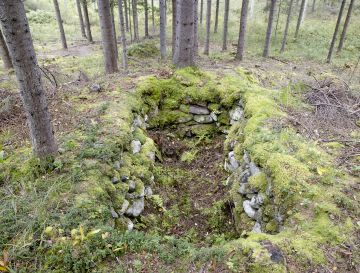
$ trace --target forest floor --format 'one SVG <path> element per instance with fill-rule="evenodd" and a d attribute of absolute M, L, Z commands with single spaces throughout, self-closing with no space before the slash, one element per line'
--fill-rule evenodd
<path fill-rule="evenodd" d="M 359 130 L 360 110 L 359 82 L 360 74 L 359 70 L 352 76 L 354 66 L 335 67 L 310 61 L 293 61 L 274 58 L 265 59 L 252 56 L 240 63 L 232 60 L 232 55 L 224 52 L 213 56 L 199 58 L 198 63 L 202 69 L 224 76 L 239 65 L 251 72 L 259 81 L 261 86 L 271 89 L 289 89 L 288 95 L 282 98 L 282 109 L 288 113 L 287 124 L 293 126 L 299 134 L 310 140 L 314 140 L 325 150 L 334 157 L 336 166 L 344 170 L 355 179 L 359 178 L 360 135 L 354 132 Z M 185 141 L 174 136 L 170 130 L 149 130 L 148 135 L 154 140 L 162 155 L 162 159 L 156 163 L 155 170 L 160 183 L 152 189 L 155 193 L 159 193 L 162 201 L 158 203 L 146 203 L 143 215 L 134 222 L 136 229 L 165 236 L 174 236 L 178 238 L 185 238 L 199 248 L 208 246 L 221 239 L 228 240 L 235 238 L 234 219 L 231 202 L 229 202 L 228 189 L 224 186 L 227 174 L 223 169 L 225 136 L 221 135 L 199 142 Z M 82 119 L 96 121 L 99 109 L 88 108 L 79 116 L 77 107 L 82 104 L 85 108 L 94 103 L 107 103 L 115 99 L 106 92 L 116 92 L 133 93 L 139 81 L 149 74 L 164 78 L 172 73 L 171 67 L 160 63 L 157 58 L 130 58 L 131 73 L 127 74 L 121 72 L 116 75 L 98 77 L 100 49 L 100 44 L 82 44 L 69 47 L 69 51 L 51 50 L 39 56 L 39 63 L 44 67 L 46 91 L 55 131 L 58 138 L 65 136 L 75 130 Z M 0 101 L 10 97 L 11 102 L 6 112 L 0 113 L 0 132 L 2 147 L 13 150 L 29 144 L 26 127 L 26 118 L 23 112 L 19 95 L 15 93 L 16 85 L 0 87 Z M 169 266 L 142 253 L 136 254 L 132 253 L 125 255 L 123 263 L 126 267 L 127 272 L 154 272 L 160 270 L 171 270 L 185 266 L 180 264 Z M 228 272 L 224 264 L 204 263 L 201 269 L 192 264 L 182 269 L 187 272 Z M 350 255 L 345 254 L 344 264 L 338 266 L 335 261 L 331 261 L 333 253 L 339 250 L 328 248 L 329 262 L 342 269 L 354 268 L 351 261 L 352 253 L 346 250 Z M 360 191 L 359 183 L 351 183 L 346 192 L 349 198 L 354 199 L 354 191 Z M 88 94 L 93 84 L 99 84 L 105 92 Z M 187 152 L 192 158 L 187 162 L 182 159 L 182 155 Z M 5 76 L 1 81 L 14 79 L 14 75 Z M 359 246 L 359 241 L 355 241 L 355 245 Z M 344 209 L 345 214 L 352 214 Z M 141 266 L 135 264 L 140 260 Z M 116 266 L 110 263 L 109 268 Z"/>

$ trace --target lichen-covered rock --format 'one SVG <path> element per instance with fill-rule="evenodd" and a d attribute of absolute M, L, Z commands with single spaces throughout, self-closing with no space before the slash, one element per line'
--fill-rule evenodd
<path fill-rule="evenodd" d="M 244 113 L 243 109 L 239 106 L 236 107 L 229 112 L 229 114 L 230 118 L 233 123 L 242 119 L 244 115 Z"/>
<path fill-rule="evenodd" d="M 125 214 L 128 216 L 137 217 L 141 214 L 144 209 L 144 197 L 140 197 L 142 198 L 134 199 L 133 201 L 129 208 L 126 210 Z"/>
<path fill-rule="evenodd" d="M 197 115 L 208 115 L 210 114 L 210 110 L 207 107 L 195 105 L 190 105 L 189 108 L 189 113 Z"/>
<path fill-rule="evenodd" d="M 247 200 L 246 199 L 243 203 L 243 207 L 244 211 L 250 218 L 255 219 L 256 214 L 256 210 L 251 206 L 251 201 Z"/>
<path fill-rule="evenodd" d="M 210 116 L 212 115 L 194 115 L 194 120 L 199 123 L 204 124 L 213 123 L 214 121 L 212 117 Z"/>
<path fill-rule="evenodd" d="M 139 153 L 141 149 L 141 142 L 138 140 L 133 140 L 131 143 L 132 153 L 135 154 Z"/>

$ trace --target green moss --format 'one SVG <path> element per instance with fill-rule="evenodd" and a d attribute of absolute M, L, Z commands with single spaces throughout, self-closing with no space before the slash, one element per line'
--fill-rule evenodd
<path fill-rule="evenodd" d="M 155 43 L 150 41 L 146 41 L 146 42 L 134 44 L 129 47 L 128 50 L 128 55 L 133 57 L 144 58 L 155 57 L 153 56 L 159 55 L 160 52 Z"/>
<path fill-rule="evenodd" d="M 265 192 L 266 189 L 268 184 L 265 173 L 262 173 L 262 172 L 250 177 L 248 182 L 251 188 L 255 189 L 258 192 Z"/>

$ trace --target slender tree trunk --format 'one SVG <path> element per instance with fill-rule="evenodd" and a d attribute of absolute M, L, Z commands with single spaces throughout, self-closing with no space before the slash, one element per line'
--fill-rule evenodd
<path fill-rule="evenodd" d="M 87 32 L 86 37 L 87 35 L 88 42 L 93 43 L 93 40 L 91 31 L 91 27 L 89 18 L 87 2 L 86 0 L 82 0 L 84 15 L 86 30 Z"/>
<path fill-rule="evenodd" d="M 56 16 L 60 33 L 62 44 L 63 48 L 65 49 L 69 48 L 67 46 L 66 36 L 65 38 L 65 32 L 63 26 L 63 22 L 61 16 L 59 5 L 57 0 L 53 0 Z"/>
<path fill-rule="evenodd" d="M 203 23 L 203 1 L 205 0 L 200 0 L 200 23 L 201 27 Z"/>
<path fill-rule="evenodd" d="M 228 27 L 229 9 L 230 0 L 225 0 L 224 20 L 223 33 L 223 42 L 222 49 L 223 51 L 227 50 L 227 43 Z"/>
<path fill-rule="evenodd" d="M 313 0 L 312 8 L 312 12 L 315 12 L 316 0 Z"/>
<path fill-rule="evenodd" d="M 236 60 L 237 59 L 241 61 L 243 60 L 243 57 L 245 45 L 245 36 L 246 32 L 247 16 L 248 6 L 249 0 L 243 0 L 242 3 L 241 16 L 240 21 L 240 25 L 239 38 L 237 48 Z"/>
<path fill-rule="evenodd" d="M 9 53 L 9 51 L 5 41 L 2 33 L 0 28 L 0 53 L 3 63 L 5 71 L 6 70 L 13 68 L 13 67 Z"/>
<path fill-rule="evenodd" d="M 118 70 L 116 52 L 115 46 L 116 48 L 115 42 L 111 17 L 111 9 L 109 0 L 98 0 L 98 10 L 100 22 L 103 49 L 105 65 L 105 70 L 107 74 L 116 73 Z"/>
<path fill-rule="evenodd" d="M 344 24 L 339 43 L 337 51 L 340 52 L 342 50 L 344 42 L 346 36 L 347 28 L 349 24 L 351 16 L 354 3 L 354 0 L 351 0 L 349 6 L 346 18 Z"/>
<path fill-rule="evenodd" d="M 57 149 L 49 112 L 41 78 L 41 72 L 38 65 L 28 22 L 22 0 L 2 0 L 0 3 L 0 20 L 9 51 L 12 58 L 26 115 L 29 127 L 33 150 L 37 156 L 42 157 L 56 153 Z"/>
<path fill-rule="evenodd" d="M 303 13 L 302 14 L 300 25 L 302 25 L 305 19 L 307 11 L 308 1 L 309 0 L 305 0 L 304 9 Z"/>
<path fill-rule="evenodd" d="M 144 0 L 144 13 L 145 19 L 144 17 L 145 21 L 144 23 L 145 25 L 145 38 L 148 38 L 149 36 L 148 18 L 148 4 L 147 0 Z"/>
<path fill-rule="evenodd" d="M 137 5 L 137 0 L 132 0 L 132 4 L 133 18 L 134 35 L 134 38 L 135 42 L 139 42 L 139 37 L 138 22 Z"/>
<path fill-rule="evenodd" d="M 263 53 L 263 57 L 268 57 L 270 49 L 271 38 L 272 32 L 272 28 L 275 11 L 276 5 L 276 0 L 271 0 L 271 3 L 269 13 L 268 25 L 266 34 L 265 45 Z"/>
<path fill-rule="evenodd" d="M 129 32 L 129 24 L 128 11 L 127 0 L 123 0 L 124 8 L 124 12 L 123 12 L 125 15 L 125 26 L 126 32 Z"/>
<path fill-rule="evenodd" d="M 166 59 L 166 32 L 165 13 L 165 0 L 159 0 L 160 12 L 160 43 L 161 59 Z"/>
<path fill-rule="evenodd" d="M 288 33 L 291 17 L 293 4 L 294 0 L 290 0 L 288 12 L 286 24 L 281 48 L 280 53 L 284 53 L 286 44 Z"/>
<path fill-rule="evenodd" d="M 118 7 L 119 19 L 119 23 L 121 35 L 122 49 L 122 53 L 123 67 L 126 72 L 128 71 L 127 49 L 127 48 L 124 22 L 123 9 L 122 4 L 123 0 L 118 0 Z M 126 8 L 125 11 L 126 13 Z"/>
<path fill-rule="evenodd" d="M 131 44 L 133 41 L 133 36 L 132 21 L 132 3 L 131 1 L 133 0 L 129 0 L 128 13 L 129 11 L 129 23 L 130 39 Z"/>
<path fill-rule="evenodd" d="M 111 2 L 110 1 L 111 8 L 110 6 L 111 10 L 111 16 L 112 24 L 114 39 L 115 47 L 115 51 L 117 59 L 119 58 L 118 55 L 118 54 L 117 37 L 115 23 L 115 19 L 114 8 L 115 2 L 114 2 L 115 0 L 112 1 L 110 0 Z"/>
<path fill-rule="evenodd" d="M 176 18 L 177 14 L 177 0 L 172 0 L 172 57 L 174 58 L 176 43 L 176 38 L 177 22 Z M 183 0 L 178 0 L 181 1 Z"/>
<path fill-rule="evenodd" d="M 154 8 L 154 0 L 151 0 L 151 8 L 152 24 L 152 32 L 154 35 L 155 31 L 155 23 Z"/>
<path fill-rule="evenodd" d="M 302 0 L 300 8 L 299 15 L 296 28 L 295 37 L 296 39 L 298 36 L 299 32 L 303 16 L 305 7 L 306 0 Z"/>
<path fill-rule="evenodd" d="M 278 25 L 280 17 L 282 2 L 282 0 L 280 0 L 279 5 L 277 16 L 276 24 L 275 29 L 275 33 L 274 38 L 276 41 L 277 35 Z"/>
<path fill-rule="evenodd" d="M 330 46 L 327 58 L 327 63 L 330 63 L 332 59 L 333 51 L 335 45 L 336 39 L 340 25 L 343 12 L 346 2 L 346 0 L 342 0 L 341 6 L 339 11 L 338 18 L 336 24 L 336 25 L 333 36 Z"/>
<path fill-rule="evenodd" d="M 204 53 L 205 55 L 209 55 L 210 38 L 210 34 L 211 18 L 211 0 L 207 0 L 207 5 L 206 22 L 206 33 L 205 46 Z"/>
<path fill-rule="evenodd" d="M 193 53 L 194 45 L 194 0 L 183 0 L 181 1 L 177 1 L 176 13 L 176 41 L 175 52 L 173 58 L 174 64 L 178 67 L 185 67 L 194 65 L 194 51 Z"/>
<path fill-rule="evenodd" d="M 76 0 L 77 9 L 79 18 L 81 33 L 82 33 L 82 37 L 86 38 L 85 26 L 84 23 L 81 7 L 80 0 Z"/>
<path fill-rule="evenodd" d="M 253 19 L 254 15 L 255 4 L 255 0 L 250 0 L 249 6 L 250 5 L 249 11 L 249 15 L 250 19 Z"/>
<path fill-rule="evenodd" d="M 215 18 L 214 33 L 217 33 L 218 29 L 218 23 L 219 7 L 219 0 L 216 0 L 216 5 Z"/>
<path fill-rule="evenodd" d="M 194 60 L 198 55 L 198 51 L 199 47 L 198 42 L 198 0 L 194 0 Z"/>

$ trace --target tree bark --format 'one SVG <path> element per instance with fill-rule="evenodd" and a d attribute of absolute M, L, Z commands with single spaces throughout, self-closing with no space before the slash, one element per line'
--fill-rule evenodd
<path fill-rule="evenodd" d="M 327 58 L 327 63 L 330 63 L 332 58 L 334 46 L 335 46 L 336 39 L 339 28 L 340 25 L 343 12 L 346 2 L 346 0 L 342 0 L 341 6 L 339 11 L 338 18 L 336 24 L 336 25 L 333 36 L 330 46 Z"/>
<path fill-rule="evenodd" d="M 313 0 L 312 8 L 312 12 L 315 12 L 316 0 Z"/>
<path fill-rule="evenodd" d="M 147 0 L 144 0 L 144 13 L 145 19 L 144 17 L 145 23 L 144 21 L 145 27 L 145 38 L 148 38 L 149 36 L 148 20 L 148 5 Z"/>
<path fill-rule="evenodd" d="M 154 0 L 151 0 L 151 8 L 152 24 L 152 32 L 154 35 L 155 31 L 155 23 L 154 8 Z"/>
<path fill-rule="evenodd" d="M 211 18 L 211 0 L 207 0 L 207 6 L 206 23 L 206 33 L 205 46 L 204 53 L 205 55 L 209 55 L 210 38 L 210 34 Z"/>
<path fill-rule="evenodd" d="M 346 36 L 347 28 L 349 24 L 351 16 L 354 3 L 354 0 L 351 0 L 349 6 L 346 18 L 344 23 L 343 30 L 341 34 L 341 35 L 338 47 L 337 52 L 340 52 L 342 50 L 344 42 Z"/>
<path fill-rule="evenodd" d="M 200 3 L 200 25 L 204 24 L 203 23 L 203 1 L 205 0 L 201 0 Z"/>
<path fill-rule="evenodd" d="M 132 0 L 129 0 L 128 13 L 129 11 L 129 25 L 130 39 L 131 44 L 133 41 L 133 36 L 132 21 Z"/>
<path fill-rule="evenodd" d="M 254 0 L 250 0 L 249 6 L 250 5 L 249 11 L 249 15 L 250 19 L 253 19 L 254 15 L 255 2 Z"/>
<path fill-rule="evenodd" d="M 129 32 L 129 24 L 128 11 L 127 0 L 123 0 L 124 6 L 124 12 L 123 12 L 125 15 L 125 26 L 126 32 Z"/>
<path fill-rule="evenodd" d="M 229 9 L 230 0 L 225 0 L 225 5 L 224 18 L 223 35 L 223 42 L 222 49 L 223 51 L 227 50 L 227 43 L 228 27 Z"/>
<path fill-rule="evenodd" d="M 175 50 L 176 44 L 176 38 L 177 20 L 176 18 L 177 14 L 177 0 L 172 0 L 172 57 L 174 57 Z M 178 0 L 180 1 L 182 0 Z"/>
<path fill-rule="evenodd" d="M 176 13 L 176 41 L 175 52 L 173 58 L 174 64 L 178 67 L 185 67 L 194 65 L 194 7 L 194 0 L 182 0 L 177 2 Z"/>
<path fill-rule="evenodd" d="M 277 34 L 278 26 L 280 17 L 282 2 L 282 0 L 280 0 L 278 10 L 276 24 L 275 29 L 275 33 L 274 38 L 276 42 Z"/>
<path fill-rule="evenodd" d="M 116 47 L 114 38 L 113 27 L 111 17 L 111 9 L 109 0 L 98 0 L 98 10 L 100 22 L 102 41 L 103 50 L 105 66 L 105 70 L 107 74 L 116 73 L 118 70 L 116 52 L 115 46 Z"/>
<path fill-rule="evenodd" d="M 133 18 L 133 22 L 134 36 L 134 40 L 135 42 L 139 42 L 139 37 L 138 22 L 137 5 L 137 0 L 132 0 L 132 4 Z"/>
<path fill-rule="evenodd" d="M 198 40 L 198 0 L 194 0 L 194 60 L 198 55 L 198 51 L 199 47 Z"/>
<path fill-rule="evenodd" d="M 80 0 L 76 0 L 77 9 L 79 18 L 80 26 L 82 37 L 86 38 L 85 26 L 84 23 L 81 7 Z"/>
<path fill-rule="evenodd" d="M 13 67 L 10 56 L 9 51 L 2 33 L 0 28 L 0 53 L 3 63 L 5 71 L 6 70 L 13 68 Z"/>
<path fill-rule="evenodd" d="M 269 13 L 268 25 L 266 34 L 265 45 L 263 53 L 263 57 L 268 57 L 270 49 L 271 38 L 272 32 L 273 21 L 275 12 L 276 4 L 276 0 L 271 0 L 270 8 Z"/>
<path fill-rule="evenodd" d="M 65 35 L 65 32 L 63 26 L 63 22 L 61 16 L 59 5 L 57 0 L 53 0 L 53 2 L 55 10 L 57 20 L 60 33 L 63 49 L 67 49 L 67 43 Z"/>
<path fill-rule="evenodd" d="M 237 48 L 236 60 L 237 59 L 241 61 L 243 60 L 243 57 L 245 45 L 245 37 L 246 31 L 247 17 L 247 13 L 249 0 L 243 0 L 242 3 L 241 16 L 240 21 L 240 25 L 239 38 Z"/>
<path fill-rule="evenodd" d="M 283 38 L 282 43 L 281 50 L 280 48 L 280 53 L 283 53 L 285 50 L 286 44 L 288 33 L 291 17 L 293 4 L 294 0 L 290 0 L 288 12 L 286 24 Z"/>
<path fill-rule="evenodd" d="M 20 92 L 29 126 L 33 150 L 36 156 L 43 157 L 56 153 L 57 149 L 49 112 L 41 78 L 41 72 L 38 65 L 28 22 L 22 0 L 2 0 L 0 3 L 0 20 L 4 34 L 13 63 L 19 86 Z"/>
<path fill-rule="evenodd" d="M 159 0 L 160 16 L 160 43 L 161 59 L 166 59 L 166 32 L 165 13 L 165 0 Z"/>
<path fill-rule="evenodd" d="M 93 43 L 93 40 L 91 31 L 91 27 L 89 17 L 88 11 L 87 0 L 82 0 L 84 15 L 86 30 L 87 33 L 86 34 L 88 41 L 88 42 Z"/>
<path fill-rule="evenodd" d="M 305 8 L 305 6 L 306 0 L 302 0 L 300 8 L 299 15 L 296 28 L 295 37 L 296 39 L 298 36 L 299 32 L 302 21 Z"/>
<path fill-rule="evenodd" d="M 215 33 L 217 33 L 218 29 L 218 23 L 219 7 L 219 0 L 216 0 L 216 4 L 215 17 L 214 32 Z"/>
<path fill-rule="evenodd" d="M 111 16 L 113 32 L 115 48 L 115 51 L 117 59 L 119 58 L 118 55 L 118 54 L 117 37 L 115 23 L 115 16 L 114 12 L 115 0 L 110 0 L 110 4 L 111 6 L 110 8 L 111 12 Z"/>
<path fill-rule="evenodd" d="M 128 71 L 128 67 L 127 50 L 126 38 L 124 22 L 123 9 L 122 4 L 123 0 L 118 0 L 118 7 L 119 19 L 119 23 L 121 35 L 122 49 L 122 53 L 123 67 L 126 72 Z M 125 11 L 126 13 L 126 10 Z"/>

